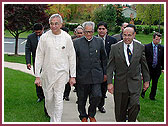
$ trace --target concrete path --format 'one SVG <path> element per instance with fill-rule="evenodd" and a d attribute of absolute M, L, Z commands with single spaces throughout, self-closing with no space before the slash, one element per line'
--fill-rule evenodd
<path fill-rule="evenodd" d="M 78 119 L 79 114 L 77 109 L 76 98 L 77 100 L 76 93 L 77 92 L 73 92 L 74 87 L 72 87 L 70 94 L 70 101 L 64 101 L 64 109 L 63 111 L 62 122 L 80 122 L 79 117 Z M 114 109 L 114 104 L 113 95 L 112 95 L 109 93 L 107 93 L 106 103 L 105 105 L 106 113 L 101 113 L 97 110 L 96 118 L 99 123 L 105 124 L 105 122 L 110 123 L 110 122 L 113 123 L 115 122 Z M 4 67 L 5 67 L 21 71 L 33 75 L 33 71 L 27 69 L 25 64 L 13 63 L 8 62 L 4 62 Z M 88 102 L 87 105 L 85 106 L 88 106 Z"/>

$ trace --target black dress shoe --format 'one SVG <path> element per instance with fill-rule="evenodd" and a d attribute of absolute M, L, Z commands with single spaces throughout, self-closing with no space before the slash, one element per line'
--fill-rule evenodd
<path fill-rule="evenodd" d="M 42 100 L 43 99 L 39 98 L 38 97 L 37 102 L 41 102 Z"/>
<path fill-rule="evenodd" d="M 64 100 L 64 98 L 67 102 L 68 101 L 70 100 L 68 96 L 66 96 L 62 99 Z"/>
<path fill-rule="evenodd" d="M 154 97 L 150 97 L 149 96 L 150 100 L 155 100 L 155 98 Z"/>
<path fill-rule="evenodd" d="M 102 108 L 99 108 L 99 111 L 102 113 L 106 113 L 106 111 L 104 107 L 100 107 Z"/>

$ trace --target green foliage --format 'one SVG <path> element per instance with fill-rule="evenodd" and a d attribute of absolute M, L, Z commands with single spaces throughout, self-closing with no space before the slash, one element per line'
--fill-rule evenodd
<path fill-rule="evenodd" d="M 164 33 L 164 29 L 162 28 L 160 28 L 160 33 L 163 34 Z M 155 31 L 158 32 L 159 32 L 159 27 L 155 28 Z"/>
<path fill-rule="evenodd" d="M 136 34 L 140 34 L 138 33 L 142 32 L 142 27 L 141 26 L 137 26 L 136 29 Z"/>
<path fill-rule="evenodd" d="M 108 30 L 110 31 L 114 31 L 114 27 L 116 24 L 116 11 L 115 7 L 111 4 L 109 4 L 104 6 L 100 8 L 99 8 L 94 11 L 94 17 L 93 19 L 96 24 L 100 22 L 101 21 L 103 21 L 107 23 L 108 25 Z"/>
<path fill-rule="evenodd" d="M 145 27 L 143 33 L 145 34 L 149 34 L 150 32 L 150 28 L 149 27 Z"/>
<path fill-rule="evenodd" d="M 116 26 L 114 30 L 115 33 L 119 33 L 121 28 L 118 26 Z"/>
<path fill-rule="evenodd" d="M 71 31 L 74 31 L 75 28 L 77 28 L 77 26 L 81 25 L 78 23 L 66 23 L 65 26 L 66 27 Z"/>
<path fill-rule="evenodd" d="M 136 20 L 141 20 L 143 24 L 144 23 L 150 25 L 154 24 L 154 22 L 159 21 L 160 13 L 160 4 L 139 4 L 136 6 L 136 10 L 137 14 Z M 164 20 L 164 6 L 162 3 L 161 8 L 161 22 L 165 21 Z"/>

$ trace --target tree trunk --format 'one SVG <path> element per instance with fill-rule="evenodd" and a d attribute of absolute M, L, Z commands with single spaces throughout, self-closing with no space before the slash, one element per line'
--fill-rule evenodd
<path fill-rule="evenodd" d="M 20 34 L 16 35 L 15 40 L 15 55 L 18 55 L 18 41 L 19 35 Z"/>

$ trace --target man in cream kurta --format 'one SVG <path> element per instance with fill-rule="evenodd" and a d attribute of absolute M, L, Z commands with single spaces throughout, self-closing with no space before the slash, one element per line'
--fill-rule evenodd
<path fill-rule="evenodd" d="M 55 14 L 50 17 L 49 21 L 51 30 L 47 31 L 46 33 L 41 36 L 37 49 L 36 55 L 35 66 L 35 72 L 36 78 L 35 82 L 38 86 L 42 86 L 44 92 L 45 98 L 45 104 L 48 114 L 50 117 L 50 122 L 60 122 L 63 110 L 63 94 L 65 86 L 68 80 L 72 86 L 75 82 L 76 72 L 76 58 L 75 51 L 73 45 L 73 43 L 69 34 L 60 29 L 62 25 L 62 19 L 60 15 L 59 14 Z M 42 68 L 42 72 L 40 74 L 40 72 L 41 67 Z M 69 76 L 70 76 L 70 80 L 69 80 Z"/>

